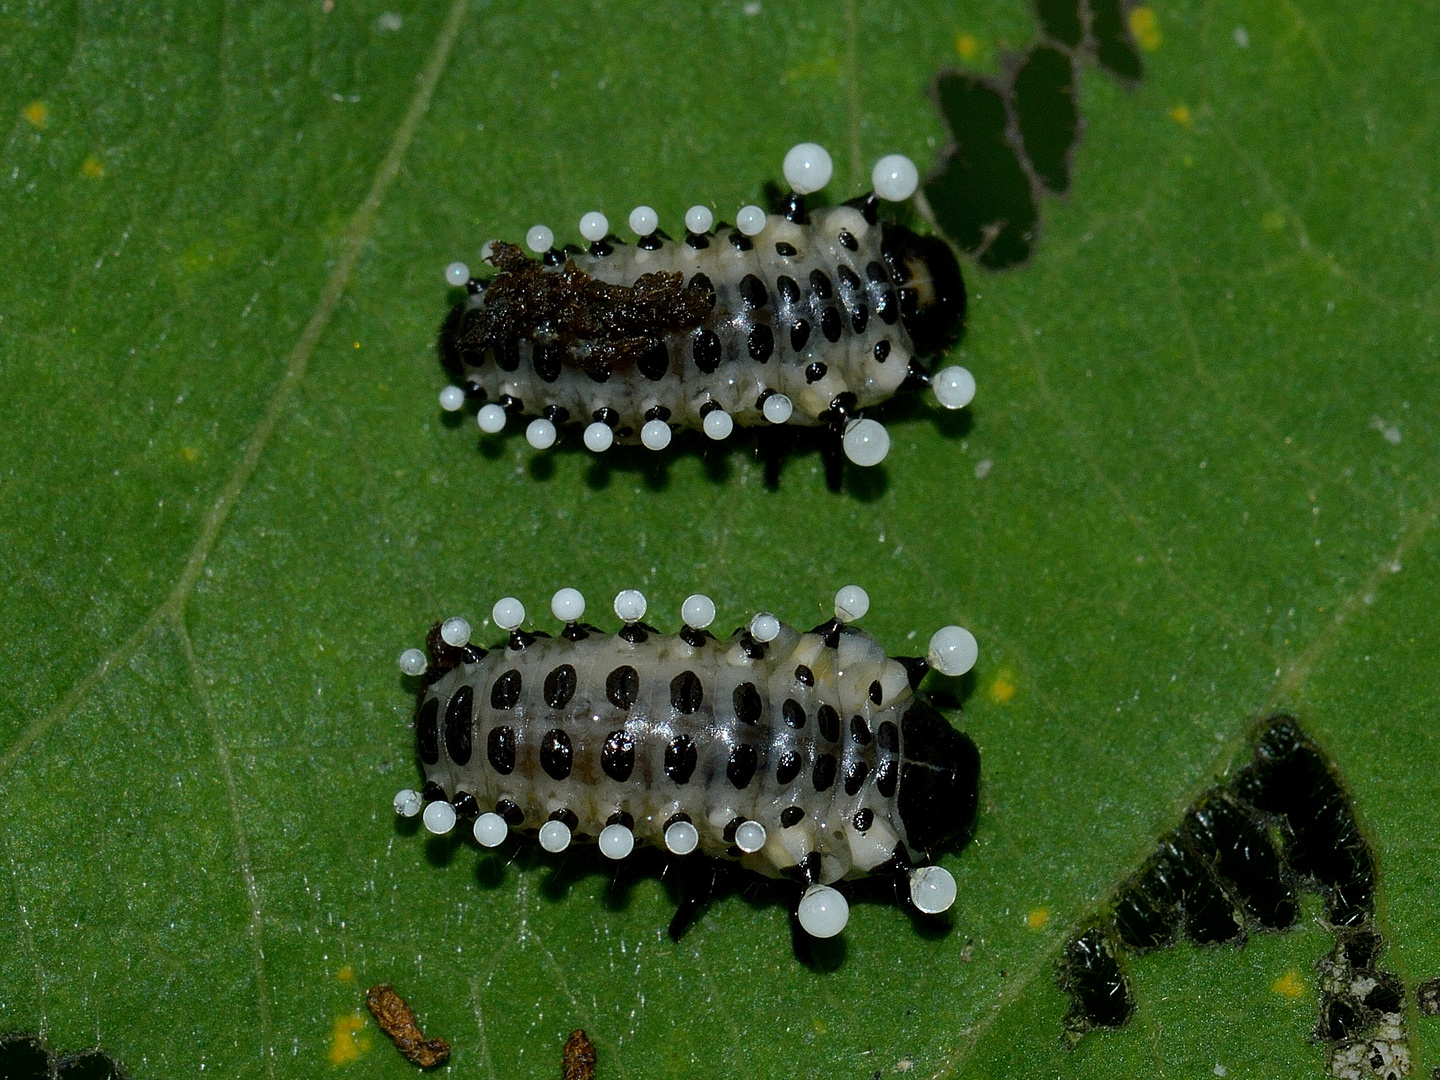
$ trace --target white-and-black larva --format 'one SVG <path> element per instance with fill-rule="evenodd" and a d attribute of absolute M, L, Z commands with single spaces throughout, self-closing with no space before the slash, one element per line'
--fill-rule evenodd
<path fill-rule="evenodd" d="M 843 205 L 807 211 L 804 196 L 824 188 L 833 170 L 824 148 L 807 142 L 791 149 L 783 173 L 792 187 L 779 215 L 743 206 L 732 229 L 700 205 L 685 214 L 686 238 L 676 243 L 660 231 L 657 213 L 643 205 L 628 217 L 638 242 L 631 247 L 611 234 L 604 214 L 588 212 L 578 226 L 589 247 L 556 249 L 553 231 L 540 224 L 525 239 L 539 259 L 528 258 L 517 245 L 491 241 L 484 256 L 499 275 L 481 281 L 462 262 L 449 265 L 445 278 L 470 294 L 451 311 L 440 332 L 440 356 L 454 383 L 441 391 L 440 404 L 452 412 L 477 399 L 479 426 L 490 434 L 502 430 L 510 414 L 531 416 L 526 437 L 539 450 L 554 445 L 560 427 L 584 424 L 583 445 L 599 454 L 620 440 L 660 451 L 671 442 L 673 428 L 695 428 L 721 441 L 738 425 L 826 425 L 835 431 L 847 457 L 858 465 L 875 465 L 887 455 L 890 440 L 884 426 L 860 413 L 890 398 L 904 385 L 932 385 L 942 406 L 961 409 L 974 395 L 974 380 L 966 369 L 952 365 L 932 377 L 916 358 L 936 354 L 957 338 L 964 320 L 965 290 L 957 259 L 944 242 L 879 218 L 879 200 L 908 200 L 919 182 L 915 164 L 899 154 L 882 158 L 872 171 L 875 191 Z"/>
<path fill-rule="evenodd" d="M 955 901 L 956 881 L 943 867 L 927 863 L 933 853 L 962 837 L 974 819 L 978 796 L 979 751 L 914 689 L 930 666 L 948 675 L 968 671 L 978 655 L 974 637 L 960 626 L 945 627 L 931 638 L 927 658 L 889 658 L 875 639 L 850 623 L 869 609 L 865 591 L 850 585 L 836 597 L 835 619 L 803 633 L 762 612 L 724 641 L 707 632 L 716 608 L 706 596 L 690 596 L 682 606 L 683 630 L 663 635 L 643 622 L 647 601 L 633 589 L 619 593 L 613 606 L 624 627 L 609 635 L 581 622 L 585 599 L 573 588 L 557 591 L 550 608 L 564 626 L 558 637 L 523 631 L 524 608 L 512 597 L 496 603 L 492 619 L 510 638 L 490 651 L 471 644 L 469 623 L 454 617 L 431 629 L 428 658 L 418 649 L 405 650 L 398 661 L 403 672 L 425 678 L 414 723 L 425 788 L 398 792 L 395 810 L 442 835 L 464 819 L 481 845 L 493 848 L 517 831 L 554 854 L 583 839 L 596 841 L 603 856 L 620 861 L 645 842 L 683 858 L 694 853 L 737 862 L 759 874 L 798 881 L 795 915 L 812 937 L 833 937 L 847 924 L 849 903 L 833 885 L 840 880 L 887 872 L 906 877 L 910 902 L 923 914 L 943 913 Z"/>

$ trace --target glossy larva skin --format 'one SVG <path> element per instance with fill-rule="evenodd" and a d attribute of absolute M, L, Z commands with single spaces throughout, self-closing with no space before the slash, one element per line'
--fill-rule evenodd
<path fill-rule="evenodd" d="M 426 780 L 439 786 L 453 803 L 469 792 L 482 812 L 512 802 L 524 815 L 512 828 L 532 837 L 546 820 L 569 811 L 576 841 L 592 839 L 618 815 L 629 815 L 637 841 L 662 846 L 666 824 L 685 814 L 700 830 L 700 850 L 772 877 L 789 875 L 812 852 L 821 856 L 817 879 L 826 883 L 865 875 L 893 861 L 901 844 L 918 855 L 900 812 L 907 761 L 902 731 L 918 730 L 904 719 L 917 703 L 905 665 L 887 657 L 873 637 L 848 625 L 803 634 L 783 624 L 779 636 L 763 646 L 742 630 L 723 643 L 707 634 L 663 635 L 633 626 L 621 634 L 534 640 L 522 649 L 502 648 L 448 671 L 425 690 L 417 714 L 417 733 Z M 603 766 L 606 742 L 622 731 L 633 743 L 633 769 L 622 781 Z M 746 855 L 733 845 L 733 824 L 742 818 L 764 824 L 768 840 L 760 851 Z M 545 762 L 546 736 L 562 730 L 572 748 L 568 776 Z M 694 769 L 683 784 L 666 763 L 684 760 L 673 748 L 680 739 L 694 747 Z M 513 733 L 513 769 L 500 771 L 492 751 L 503 728 Z M 556 708 L 548 701 L 568 680 L 551 675 L 566 664 L 574 669 L 573 694 Z M 740 693 L 759 709 L 752 724 L 737 714 L 736 690 L 749 684 L 756 694 Z M 731 760 L 748 754 L 754 749 L 754 774 L 740 787 Z M 624 708 L 626 679 L 612 674 L 627 667 L 636 673 L 634 701 Z M 963 776 L 965 814 L 974 814 L 974 776 Z M 473 701 L 468 719 L 451 705 L 465 687 Z M 793 780 L 776 775 L 790 754 L 800 756 Z M 827 757 L 834 759 L 833 780 L 817 791 L 817 760 L 823 783 Z M 838 730 L 822 731 L 822 705 L 833 710 Z M 923 709 L 955 740 L 964 739 L 922 702 Z M 801 727 L 786 720 L 786 701 L 793 719 L 803 709 Z"/>
<path fill-rule="evenodd" d="M 843 206 L 814 210 L 804 226 L 772 213 L 763 231 L 748 239 L 729 227 L 701 238 L 659 242 L 658 249 L 626 245 L 595 245 L 610 254 L 570 253 L 575 265 L 599 281 L 628 286 L 641 274 L 659 271 L 679 273 L 688 286 L 701 274 L 713 285 L 716 303 L 701 326 L 663 334 L 668 365 L 622 363 L 596 376 L 567 361 L 548 380 L 536 372 L 534 341 L 520 339 L 515 370 L 503 370 L 492 351 L 464 350 L 457 345 L 465 311 L 485 305 L 485 292 L 474 293 L 455 311 L 442 334 L 442 353 L 456 383 L 482 388 L 487 401 L 519 400 L 522 415 L 540 415 L 551 405 L 564 409 L 567 422 L 585 424 L 608 409 L 616 411 L 616 438 L 632 442 L 645 421 L 658 415 L 674 428 L 701 428 L 704 410 L 719 406 L 741 425 L 762 425 L 761 396 L 768 391 L 787 395 L 795 407 L 787 423 L 813 427 L 831 419 L 830 408 L 839 399 L 852 411 L 879 404 L 894 395 L 908 376 L 914 348 L 901 315 L 902 301 L 915 302 L 895 275 L 909 273 L 889 266 L 882 251 L 883 223 L 873 224 L 855 207 Z M 748 302 L 741 289 L 748 275 L 760 284 L 759 306 Z M 714 334 L 719 355 L 702 347 L 697 355 L 697 336 Z"/>

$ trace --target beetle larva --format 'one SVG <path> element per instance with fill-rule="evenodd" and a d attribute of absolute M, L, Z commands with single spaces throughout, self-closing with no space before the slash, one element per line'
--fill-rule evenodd
<path fill-rule="evenodd" d="M 932 385 L 942 406 L 960 409 L 973 398 L 974 380 L 966 369 L 952 365 L 932 377 L 918 358 L 937 354 L 958 337 L 965 313 L 965 291 L 959 265 L 947 244 L 880 217 L 880 202 L 907 200 L 915 191 L 919 173 L 909 158 L 892 154 L 875 164 L 873 192 L 840 206 L 807 210 L 805 196 L 823 188 L 832 173 L 831 158 L 818 144 L 800 144 L 786 156 L 784 173 L 792 188 L 777 215 L 743 206 L 732 229 L 700 205 L 685 214 L 686 236 L 677 243 L 660 231 L 657 213 L 643 205 L 628 217 L 637 241 L 632 247 L 610 234 L 606 216 L 594 211 L 582 217 L 579 230 L 590 246 L 557 248 L 552 230 L 539 224 L 526 235 L 535 260 L 513 244 L 491 241 L 484 258 L 499 274 L 483 281 L 460 262 L 447 267 L 447 281 L 468 287 L 468 296 L 451 310 L 440 333 L 441 360 L 454 382 L 441 393 L 441 407 L 458 411 L 468 399 L 479 400 L 478 424 L 487 432 L 500 432 L 511 414 L 531 416 L 526 437 L 540 450 L 552 446 L 565 425 L 584 425 L 583 445 L 599 454 L 620 440 L 661 451 L 679 428 L 695 428 L 722 441 L 739 425 L 828 426 L 856 465 L 876 465 L 888 452 L 890 437 L 881 423 L 862 414 L 906 386 Z"/>
<path fill-rule="evenodd" d="M 521 602 L 508 597 L 495 605 L 493 618 L 509 639 L 489 651 L 471 644 L 469 623 L 455 617 L 431 630 L 429 659 L 417 648 L 401 654 L 401 670 L 424 678 L 415 723 L 424 791 L 402 790 L 395 799 L 397 813 L 422 816 L 429 831 L 445 834 L 464 818 L 481 846 L 496 847 L 515 831 L 557 854 L 578 840 L 594 840 L 609 859 L 625 859 L 639 843 L 736 862 L 759 874 L 798 881 L 796 915 L 807 934 L 827 938 L 843 930 L 849 905 L 834 883 L 877 873 L 904 875 L 911 904 L 933 915 L 951 907 L 957 886 L 949 872 L 928 860 L 968 830 L 977 806 L 979 758 L 974 742 L 953 728 L 916 687 L 928 668 L 958 675 L 972 667 L 978 650 L 970 632 L 952 625 L 933 635 L 927 658 L 889 658 L 875 639 L 851 623 L 869 608 L 865 591 L 851 585 L 837 594 L 834 619 L 804 633 L 763 612 L 722 641 L 708 631 L 716 606 L 703 595 L 685 600 L 681 632 L 663 635 L 643 622 L 647 602 L 638 591 L 621 591 L 613 605 L 624 626 L 612 635 L 581 622 L 585 600 L 572 588 L 556 592 L 551 609 L 564 626 L 557 638 L 524 631 Z"/>

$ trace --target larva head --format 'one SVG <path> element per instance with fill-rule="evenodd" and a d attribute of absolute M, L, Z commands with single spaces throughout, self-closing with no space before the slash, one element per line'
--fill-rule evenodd
<path fill-rule="evenodd" d="M 901 319 L 919 355 L 926 356 L 938 354 L 958 339 L 963 327 L 966 308 L 966 294 L 960 267 L 952 250 L 943 240 L 932 236 L 921 236 L 901 225 L 886 221 L 882 226 L 882 252 L 892 274 L 901 285 Z"/>
<path fill-rule="evenodd" d="M 979 753 L 970 737 L 953 729 L 942 715 L 928 703 L 917 696 L 901 720 L 902 764 L 898 792 L 898 810 L 911 849 L 927 853 L 947 846 L 965 837 L 973 821 L 978 803 Z"/>

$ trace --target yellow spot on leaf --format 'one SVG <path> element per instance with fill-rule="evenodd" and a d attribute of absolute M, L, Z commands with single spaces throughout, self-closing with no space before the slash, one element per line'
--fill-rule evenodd
<path fill-rule="evenodd" d="M 1191 111 L 1186 105 L 1181 104 L 1173 107 L 1169 112 L 1170 117 L 1175 123 L 1187 128 L 1193 127 L 1194 121 Z"/>
<path fill-rule="evenodd" d="M 357 341 L 356 343 L 355 341 L 353 347 L 358 350 L 361 346 L 359 342 Z"/>
<path fill-rule="evenodd" d="M 1306 989 L 1298 969 L 1292 967 L 1272 983 L 1271 990 L 1287 998 L 1297 998 L 1303 995 Z"/>
<path fill-rule="evenodd" d="M 1017 688 L 1013 680 L 1013 674 L 1007 669 L 1002 668 L 988 688 L 988 695 L 995 704 L 1006 704 L 1012 700 L 1017 692 Z"/>
<path fill-rule="evenodd" d="M 188 463 L 194 463 L 200 456 L 200 451 L 196 448 L 189 446 L 185 446 L 180 449 L 180 454 L 183 460 Z"/>
<path fill-rule="evenodd" d="M 337 1066 L 348 1064 L 358 1060 L 369 1047 L 369 1039 L 363 1033 L 364 1019 L 359 1012 L 340 1016 L 334 1020 L 332 1030 L 332 1041 L 328 1055 L 331 1064 Z"/>
<path fill-rule="evenodd" d="M 961 58 L 968 61 L 974 59 L 979 51 L 979 41 L 971 34 L 962 33 L 956 35 L 955 44 L 956 51 Z"/>
<path fill-rule="evenodd" d="M 1270 210 L 1263 215 L 1261 221 L 1261 225 L 1264 230 L 1268 232 L 1277 232 L 1284 228 L 1286 221 L 1284 214 L 1277 210 Z"/>
<path fill-rule="evenodd" d="M 1033 930 L 1037 930 L 1043 928 L 1048 922 L 1050 918 L 1050 909 L 1047 907 L 1039 907 L 1028 912 L 1025 919 L 1027 927 Z"/>
<path fill-rule="evenodd" d="M 105 172 L 104 165 L 93 155 L 86 158 L 82 165 L 81 170 L 82 174 L 88 178 L 98 178 L 103 176 Z"/>
<path fill-rule="evenodd" d="M 1161 36 L 1155 11 L 1146 5 L 1132 10 L 1129 16 L 1129 24 L 1131 32 L 1140 48 L 1146 51 L 1153 52 L 1161 45 Z"/>
<path fill-rule="evenodd" d="M 355 977 L 355 973 L 352 965 L 346 964 L 339 969 L 336 974 L 337 980 L 343 983 L 350 983 L 354 981 Z"/>
<path fill-rule="evenodd" d="M 35 101 L 26 106 L 23 111 L 25 119 L 34 127 L 38 129 L 44 129 L 48 124 L 49 109 L 47 105 L 40 101 Z"/>

